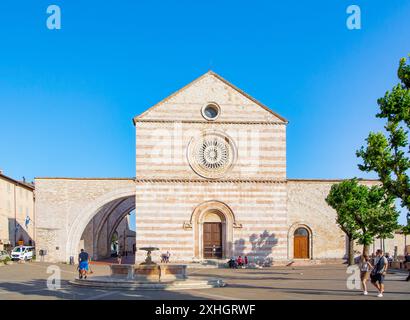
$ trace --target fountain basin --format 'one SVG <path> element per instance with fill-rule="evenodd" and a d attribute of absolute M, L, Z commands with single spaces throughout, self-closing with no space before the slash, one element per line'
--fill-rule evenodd
<path fill-rule="evenodd" d="M 124 277 L 129 280 L 151 281 L 156 282 L 166 281 L 173 280 L 183 280 L 187 278 L 187 265 L 165 264 L 160 264 L 126 265 L 114 265 L 110 265 L 111 273 L 111 277 Z"/>
<path fill-rule="evenodd" d="M 173 290 L 196 289 L 202 289 L 222 287 L 226 285 L 221 279 L 202 277 L 187 277 L 187 265 L 165 264 L 160 264 L 140 265 L 128 264 L 118 265 L 114 264 L 110 265 L 111 273 L 109 276 L 92 276 L 82 280 L 76 279 L 69 282 L 73 285 L 83 287 L 103 288 L 137 290 Z"/>

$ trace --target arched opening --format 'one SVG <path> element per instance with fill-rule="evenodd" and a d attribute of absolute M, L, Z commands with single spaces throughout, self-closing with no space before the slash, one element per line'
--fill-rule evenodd
<path fill-rule="evenodd" d="M 234 214 L 230 207 L 224 203 L 216 200 L 211 200 L 198 205 L 193 212 L 189 224 L 192 227 L 194 235 L 194 257 L 198 259 L 208 258 L 210 256 L 217 259 L 220 258 L 224 259 L 233 255 L 233 229 L 241 227 L 241 225 L 236 222 Z"/>
<path fill-rule="evenodd" d="M 303 227 L 300 227 L 295 230 L 293 235 L 294 253 L 294 258 L 297 259 L 308 259 L 310 258 L 309 251 L 309 233 L 307 229 Z"/>
<path fill-rule="evenodd" d="M 135 227 L 135 196 L 129 196 L 110 201 L 99 208 L 88 223 L 82 233 L 80 238 L 78 250 L 83 248 L 87 251 L 94 261 L 97 260 L 111 262 L 116 261 L 116 256 L 121 255 L 123 263 L 134 263 L 135 259 L 136 238 Z"/>

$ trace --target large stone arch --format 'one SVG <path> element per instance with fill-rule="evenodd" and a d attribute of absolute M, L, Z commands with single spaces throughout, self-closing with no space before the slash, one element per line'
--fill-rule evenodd
<path fill-rule="evenodd" d="M 76 257 L 78 252 L 78 246 L 80 242 L 82 234 L 85 229 L 87 225 L 91 220 L 105 205 L 109 204 L 114 201 L 120 201 L 127 198 L 131 197 L 135 197 L 135 186 L 131 186 L 127 188 L 118 189 L 110 192 L 99 197 L 84 207 L 76 216 L 72 223 L 67 235 L 66 252 L 66 259 L 71 256 Z"/>
<path fill-rule="evenodd" d="M 112 227 L 108 236 L 109 242 L 112 237 L 114 233 L 117 229 L 121 222 L 126 216 L 126 215 L 130 214 L 131 211 L 135 209 L 135 201 L 134 204 L 125 209 L 119 212 L 120 213 L 116 215 L 115 220 L 112 225 Z"/>
<path fill-rule="evenodd" d="M 233 253 L 233 237 L 234 239 L 233 229 L 238 226 L 232 209 L 226 204 L 220 201 L 215 200 L 211 200 L 202 203 L 197 206 L 191 214 L 190 225 L 192 226 L 194 239 L 194 257 L 198 259 L 203 259 L 203 234 L 202 234 L 204 219 L 207 213 L 214 212 L 221 216 L 221 221 L 223 226 L 222 233 L 223 240 L 222 244 L 223 250 L 223 257 L 230 257 Z"/>
<path fill-rule="evenodd" d="M 77 252 L 82 234 L 90 221 L 98 213 L 108 212 L 114 208 L 117 203 L 126 198 L 131 198 L 135 199 L 136 187 L 135 178 L 36 178 L 35 181 L 36 188 L 35 192 L 36 198 L 35 204 L 36 244 L 37 256 L 41 250 L 47 254 L 40 259 L 49 262 L 68 262 L 71 256 L 77 257 Z"/>
<path fill-rule="evenodd" d="M 97 214 L 102 216 L 97 220 L 97 224 L 93 230 L 93 258 L 96 259 L 107 258 L 110 254 L 111 240 L 113 234 L 125 216 L 135 209 L 135 196 L 130 196 L 132 197 L 121 198 L 118 200 L 113 201 L 109 203 L 110 205 L 107 210 L 103 210 L 103 211 Z M 103 235 L 103 229 L 105 228 L 109 229 Z"/>

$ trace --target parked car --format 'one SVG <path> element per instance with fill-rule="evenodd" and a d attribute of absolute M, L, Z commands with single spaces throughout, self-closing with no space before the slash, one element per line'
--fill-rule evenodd
<path fill-rule="evenodd" d="M 33 257 L 35 249 L 33 246 L 17 246 L 19 247 L 15 247 L 11 253 L 11 259 L 14 260 L 31 260 Z"/>
<path fill-rule="evenodd" d="M 11 259 L 11 258 L 7 251 L 3 250 L 1 250 L 0 253 L 0 261 L 3 261 L 7 259 L 7 258 Z"/>

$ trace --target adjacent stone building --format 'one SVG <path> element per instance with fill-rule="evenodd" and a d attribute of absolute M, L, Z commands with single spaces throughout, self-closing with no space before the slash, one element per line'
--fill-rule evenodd
<path fill-rule="evenodd" d="M 45 259 L 51 261 L 68 261 L 70 256 L 76 257 L 80 246 L 87 246 L 95 258 L 105 258 L 108 254 L 109 242 L 116 227 L 132 210 L 136 210 L 136 247 L 159 247 L 159 251 L 154 253 L 154 260 L 163 252 L 171 251 L 172 261 L 189 261 L 207 259 L 222 259 L 242 255 L 259 264 L 283 264 L 295 259 L 323 260 L 344 258 L 346 254 L 346 238 L 335 222 L 336 213 L 324 201 L 331 185 L 338 180 L 308 180 L 288 179 L 286 173 L 286 128 L 288 121 L 213 72 L 209 72 L 133 119 L 136 132 L 136 178 L 125 179 L 71 178 L 36 178 L 37 249 L 46 249 L 48 253 Z M 143 260 L 145 252 L 137 250 L 136 262 Z M 361 181 L 370 186 L 377 181 Z"/>
<path fill-rule="evenodd" d="M 0 172 L 0 250 L 9 250 L 18 244 L 30 245 L 34 245 L 35 233 L 34 189 L 34 186 L 24 181 L 19 181 L 9 177 Z"/>

